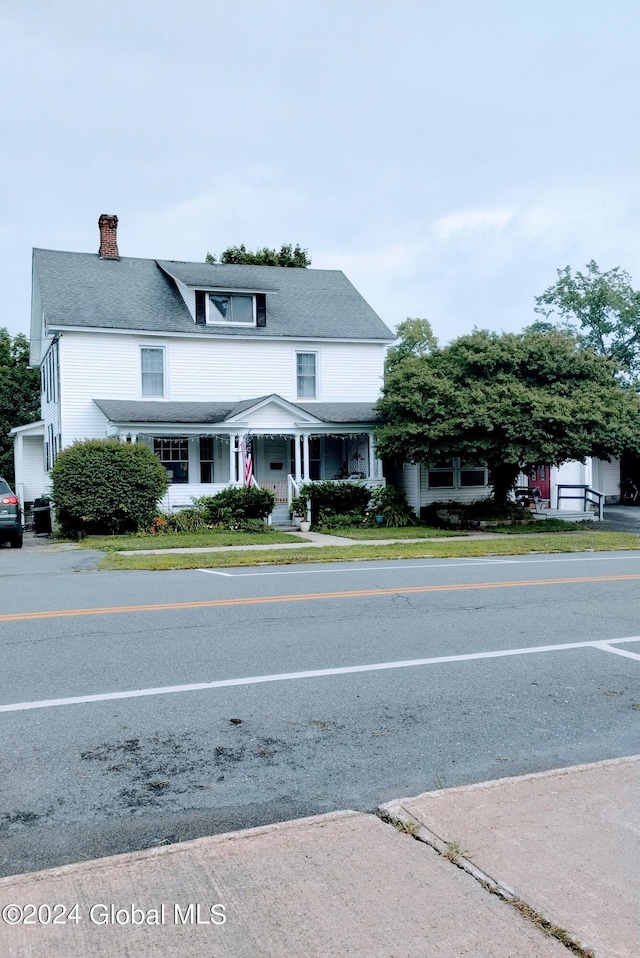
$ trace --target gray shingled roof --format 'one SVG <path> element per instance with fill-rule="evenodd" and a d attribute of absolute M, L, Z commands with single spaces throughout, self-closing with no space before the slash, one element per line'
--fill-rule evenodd
<path fill-rule="evenodd" d="M 395 337 L 341 271 L 258 266 L 174 262 L 124 257 L 118 260 L 102 260 L 99 255 L 34 249 L 34 275 L 40 288 L 45 319 L 49 327 L 90 327 L 160 332 L 189 333 L 206 336 L 297 337 L 360 339 L 392 341 Z M 267 326 L 263 327 L 196 326 L 171 276 L 193 288 L 241 289 L 267 292 Z"/>
<path fill-rule="evenodd" d="M 136 401 L 101 399 L 93 400 L 110 422 L 142 423 L 199 424 L 223 423 L 230 418 L 257 404 L 267 397 L 259 397 L 238 403 L 184 402 L 162 402 L 140 400 Z M 382 418 L 375 413 L 372 404 L 362 403 L 319 403 L 310 404 L 292 404 L 323 422 L 336 424 L 381 422 Z"/>

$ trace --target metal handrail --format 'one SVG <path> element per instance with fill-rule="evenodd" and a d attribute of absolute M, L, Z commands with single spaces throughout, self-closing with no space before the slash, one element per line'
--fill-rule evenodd
<path fill-rule="evenodd" d="M 583 510 L 586 514 L 589 511 L 587 507 L 590 504 L 596 506 L 599 520 L 603 521 L 604 495 L 605 494 L 586 485 L 581 485 L 559 484 L 557 487 L 557 508 L 560 509 L 560 503 L 561 499 L 573 499 L 582 500 L 583 504 Z M 581 493 L 577 495 L 567 495 L 560 492 L 565 489 L 574 490 L 581 490 Z"/>

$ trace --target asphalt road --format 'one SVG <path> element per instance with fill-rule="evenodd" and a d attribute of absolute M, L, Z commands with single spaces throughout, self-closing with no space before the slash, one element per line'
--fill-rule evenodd
<path fill-rule="evenodd" d="M 373 809 L 379 802 L 432 789 L 638 753 L 640 742 L 640 553 L 615 553 L 458 560 L 427 560 L 156 573 L 98 573 L 91 554 L 73 552 L 42 556 L 0 551 L 0 872 L 6 875 L 339 808 Z"/>

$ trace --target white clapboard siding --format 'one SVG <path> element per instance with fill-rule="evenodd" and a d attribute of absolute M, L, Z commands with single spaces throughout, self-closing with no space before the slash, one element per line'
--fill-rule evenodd
<path fill-rule="evenodd" d="M 447 488 L 441 487 L 429 488 L 427 480 L 428 472 L 426 466 L 420 465 L 420 506 L 426 506 L 432 503 L 453 500 L 463 503 L 472 502 L 478 499 L 484 498 L 491 494 L 492 490 L 490 485 L 455 488 Z"/>
<path fill-rule="evenodd" d="M 612 460 L 611 462 L 603 461 L 599 462 L 600 481 L 601 487 L 598 487 L 598 491 L 609 497 L 615 497 L 620 495 L 620 460 Z"/>
<path fill-rule="evenodd" d="M 235 402 L 273 393 L 296 403 L 296 351 L 314 349 L 318 354 L 318 399 L 327 402 L 376 402 L 382 381 L 383 351 L 378 344 L 326 343 L 319 344 L 212 339 L 171 338 L 75 331 L 65 333 L 60 342 L 60 361 L 63 446 L 79 438 L 104 436 L 108 425 L 94 403 L 93 399 L 141 399 L 140 366 L 140 346 L 163 346 L 166 353 L 166 398 L 175 401 Z"/>

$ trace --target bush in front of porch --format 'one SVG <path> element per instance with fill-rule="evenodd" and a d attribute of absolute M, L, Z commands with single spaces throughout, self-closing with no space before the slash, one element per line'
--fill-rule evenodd
<path fill-rule="evenodd" d="M 319 481 L 305 484 L 300 489 L 297 499 L 310 502 L 312 525 L 327 528 L 334 528 L 338 525 L 362 524 L 371 496 L 371 491 L 364 483 Z"/>
<path fill-rule="evenodd" d="M 264 522 L 273 510 L 276 498 L 271 491 L 254 487 L 230 487 L 213 496 L 194 499 L 194 506 L 203 512 L 208 525 L 217 525 L 230 529 L 256 531 L 264 527 Z"/>

